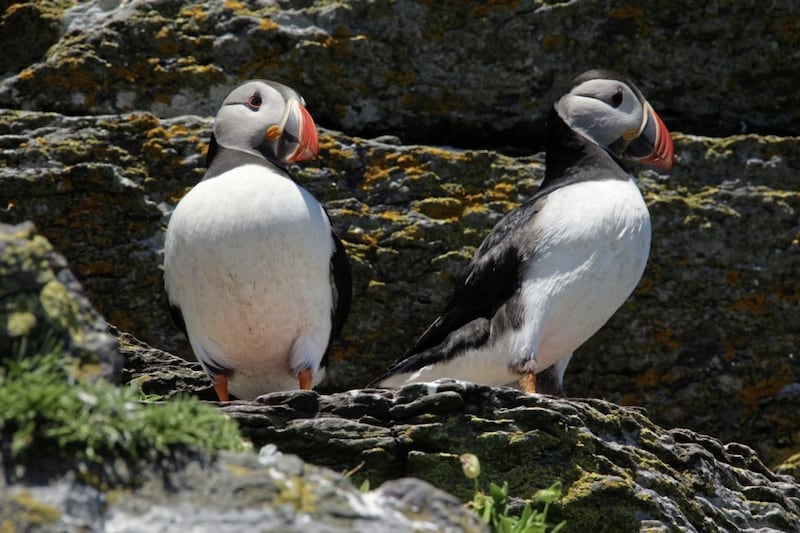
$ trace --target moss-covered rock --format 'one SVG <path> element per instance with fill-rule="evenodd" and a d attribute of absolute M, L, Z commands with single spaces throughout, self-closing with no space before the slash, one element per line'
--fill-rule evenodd
<path fill-rule="evenodd" d="M 668 426 L 685 426 L 755 447 L 772 466 L 800 448 L 798 419 L 792 413 L 800 391 L 800 368 L 793 325 L 799 322 L 800 241 L 793 230 L 800 207 L 796 168 L 800 167 L 800 140 L 793 138 L 748 135 L 719 139 L 676 134 L 677 165 L 669 176 L 647 169 L 638 176 L 653 219 L 654 235 L 649 265 L 635 294 L 599 333 L 578 350 L 566 374 L 567 393 L 646 407 L 655 421 Z M 498 219 L 533 193 L 543 175 L 543 156 L 512 157 L 486 150 L 461 150 L 397 144 L 390 139 L 366 140 L 322 129 L 320 157 L 292 170 L 298 180 L 327 205 L 352 260 L 354 284 L 353 309 L 321 390 L 328 392 L 364 386 L 400 354 L 439 312 L 477 245 Z M 95 117 L 0 111 L 0 172 L 6 203 L 0 221 L 33 220 L 69 259 L 96 306 L 112 324 L 151 345 L 189 358 L 192 353 L 168 315 L 160 266 L 163 233 L 170 208 L 200 178 L 210 119 L 190 116 L 163 120 L 146 113 Z M 23 328 L 27 316 L 15 317 L 15 327 Z"/>
<path fill-rule="evenodd" d="M 640 6 L 613 0 L 565 2 L 516 1 L 472 4 L 459 1 L 331 2 L 327 0 L 260 3 L 253 1 L 125 3 L 94 0 L 63 10 L 70 2 L 23 3 L 7 6 L 4 17 L 11 51 L 22 51 L 9 56 L 4 69 L 14 74 L 0 83 L 0 106 L 75 114 L 150 111 L 159 115 L 212 114 L 228 87 L 248 78 L 265 77 L 281 80 L 305 93 L 313 115 L 325 126 L 362 135 L 393 133 L 412 143 L 531 147 L 541 141 L 548 104 L 558 95 L 560 84 L 588 68 L 609 67 L 632 75 L 672 128 L 710 135 L 729 135 L 746 130 L 797 135 L 800 104 L 795 77 L 799 6 L 791 0 L 772 2 L 767 6 L 756 0 L 704 5 L 686 0 L 659 0 Z M 53 17 L 60 16 L 60 25 L 45 21 Z"/>
<path fill-rule="evenodd" d="M 4 530 L 58 532 L 79 529 L 90 531 L 174 531 L 176 527 L 182 530 L 230 532 L 249 531 L 347 533 L 439 531 L 449 533 L 486 533 L 487 529 L 474 513 L 463 507 L 457 499 L 419 480 L 401 480 L 390 482 L 368 493 L 360 493 L 343 475 L 305 463 L 296 457 L 267 448 L 259 454 L 222 454 L 216 458 L 201 455 L 174 462 L 165 462 L 143 474 L 142 482 L 134 488 L 100 488 L 66 478 L 45 486 L 11 485 L 0 493 L 0 511 Z"/>
<path fill-rule="evenodd" d="M 11 226 L 0 222 L 0 363 L 22 352 L 58 346 L 76 359 L 75 372 L 77 377 L 93 379 L 101 377 L 115 382 L 119 377 L 122 363 L 113 338 L 107 334 L 105 321 L 93 308 L 80 285 L 68 268 L 64 257 L 54 251 L 48 240 L 37 232 L 33 224 L 27 223 Z"/>
<path fill-rule="evenodd" d="M 374 483 L 405 476 L 421 478 L 466 500 L 472 499 L 473 483 L 462 474 L 459 454 L 477 454 L 481 463 L 481 484 L 508 482 L 511 495 L 526 499 L 555 481 L 563 482 L 563 495 L 547 518 L 554 523 L 567 520 L 567 531 L 622 531 L 680 529 L 701 531 L 767 529 L 786 531 L 800 528 L 800 486 L 795 479 L 770 472 L 751 448 L 735 443 L 724 444 L 713 438 L 684 429 L 666 430 L 652 423 L 640 409 L 622 407 L 600 400 L 561 400 L 504 388 L 488 388 L 451 380 L 430 384 L 409 385 L 397 391 L 356 390 L 324 396 L 306 391 L 267 394 L 255 402 L 235 402 L 221 406 L 256 444 L 272 443 L 285 452 L 297 453 L 306 460 L 342 471 L 357 470 L 353 478 Z"/>

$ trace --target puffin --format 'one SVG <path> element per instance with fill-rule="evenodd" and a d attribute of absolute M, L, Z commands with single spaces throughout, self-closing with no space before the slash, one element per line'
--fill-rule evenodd
<path fill-rule="evenodd" d="M 574 351 L 600 329 L 631 294 L 642 277 L 649 254 L 651 238 L 650 213 L 626 161 L 634 161 L 668 171 L 673 166 L 674 150 L 670 133 L 661 119 L 630 79 L 609 70 L 590 70 L 574 78 L 565 93 L 554 104 L 548 113 L 544 180 L 531 198 L 501 219 L 483 240 L 442 312 L 398 361 L 370 385 L 384 388 L 450 378 L 494 386 L 512 385 L 528 392 L 564 396 L 563 376 Z"/>
<path fill-rule="evenodd" d="M 351 296 L 351 272 L 346 252 L 325 208 L 290 176 L 285 165 L 316 157 L 318 150 L 317 128 L 300 95 L 288 86 L 270 80 L 250 80 L 233 89 L 224 99 L 214 119 L 203 178 L 179 202 L 170 216 L 165 238 L 164 259 L 164 283 L 173 318 L 186 335 L 201 366 L 210 377 L 220 401 L 230 401 L 230 395 L 248 401 L 268 392 L 313 388 L 323 379 L 332 339 L 340 333 L 349 311 Z"/>

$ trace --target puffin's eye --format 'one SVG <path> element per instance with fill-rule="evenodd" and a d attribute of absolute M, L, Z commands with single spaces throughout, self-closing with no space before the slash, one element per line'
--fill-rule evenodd
<path fill-rule="evenodd" d="M 614 108 L 618 108 L 621 104 L 623 100 L 623 92 L 621 88 L 618 88 L 614 94 L 611 98 L 611 103 Z"/>
<path fill-rule="evenodd" d="M 259 109 L 262 103 L 262 99 L 258 93 L 254 93 L 249 99 L 247 103 L 250 108 L 254 109 Z"/>

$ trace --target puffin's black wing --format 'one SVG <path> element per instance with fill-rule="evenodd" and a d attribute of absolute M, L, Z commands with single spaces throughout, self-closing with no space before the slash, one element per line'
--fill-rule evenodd
<path fill-rule="evenodd" d="M 335 336 L 340 334 L 349 314 L 352 297 L 352 281 L 350 265 L 346 252 L 342 242 L 334 230 L 332 228 L 331 233 L 334 244 L 334 249 L 331 257 L 330 272 L 333 295 L 333 308 L 331 312 L 332 325 L 326 350 L 320 363 L 321 368 L 327 366 L 330 349 Z M 325 211 L 330 222 L 330 215 Z"/>
<path fill-rule="evenodd" d="M 342 242 L 336 233 L 333 231 L 331 232 L 335 247 L 331 259 L 331 276 L 335 293 L 332 320 L 332 327 L 331 334 L 336 335 L 340 334 L 349 313 L 352 296 L 352 282 L 350 264 L 344 247 Z"/>
<path fill-rule="evenodd" d="M 181 309 L 176 305 L 169 301 L 169 308 L 171 316 L 175 324 L 184 334 L 188 338 L 188 334 L 187 330 Z"/>
<path fill-rule="evenodd" d="M 468 349 L 478 347 L 489 341 L 493 323 L 495 328 L 518 326 L 521 320 L 521 308 L 517 303 L 517 296 L 521 282 L 521 270 L 532 250 L 535 237 L 531 232 L 529 222 L 540 208 L 537 195 L 502 219 L 493 229 L 480 246 L 468 267 L 463 281 L 456 287 L 443 312 L 420 337 L 409 351 L 389 368 L 388 372 L 372 383 L 377 383 L 393 374 L 413 371 L 428 365 L 447 360 Z"/>

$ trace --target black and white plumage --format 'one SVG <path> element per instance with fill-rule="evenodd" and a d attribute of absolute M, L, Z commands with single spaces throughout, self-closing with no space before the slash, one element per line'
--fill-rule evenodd
<path fill-rule="evenodd" d="M 568 91 L 554 105 L 548 118 L 545 179 L 534 196 L 499 222 L 481 244 L 443 312 L 408 352 L 374 383 L 391 387 L 443 378 L 456 378 L 495 386 L 519 382 L 523 389 L 535 393 L 538 374 L 540 392 L 563 394 L 563 374 L 574 351 L 604 325 L 629 296 L 641 279 L 649 254 L 651 231 L 649 212 L 631 173 L 622 162 L 623 157 L 669 170 L 673 163 L 673 144 L 668 130 L 632 82 L 611 71 L 593 70 L 576 77 Z"/>
<path fill-rule="evenodd" d="M 228 392 L 244 400 L 272 391 L 313 387 L 323 378 L 332 336 L 340 331 L 349 310 L 351 295 L 350 269 L 343 245 L 332 229 L 328 214 L 310 193 L 290 178 L 283 164 L 317 156 L 318 142 L 316 127 L 300 96 L 288 86 L 265 80 L 251 80 L 228 93 L 215 118 L 207 160 L 208 169 L 202 181 L 180 201 L 170 219 L 165 242 L 165 287 L 177 323 L 184 328 L 196 356 L 213 381 L 220 400 L 228 401 Z"/>

